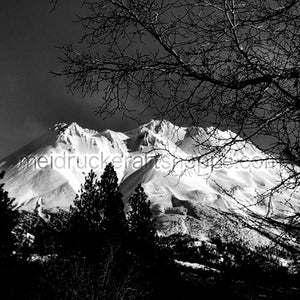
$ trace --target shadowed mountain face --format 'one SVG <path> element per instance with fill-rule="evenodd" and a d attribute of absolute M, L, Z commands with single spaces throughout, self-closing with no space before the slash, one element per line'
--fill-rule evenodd
<path fill-rule="evenodd" d="M 108 130 L 101 132 L 82 128 L 75 123 L 69 125 L 63 124 L 56 125 L 43 136 L 5 158 L 0 163 L 0 169 L 6 171 L 4 180 L 5 186 L 19 209 L 32 210 L 38 202 L 45 208 L 50 209 L 62 208 L 68 209 L 80 188 L 85 176 L 92 167 L 100 177 L 108 161 L 113 162 L 120 182 L 125 204 L 136 186 L 141 182 L 148 195 L 161 232 L 173 232 L 190 233 L 202 237 L 223 213 L 231 213 L 245 220 L 250 220 L 250 215 L 255 214 L 282 217 L 294 213 L 294 209 L 299 209 L 298 204 L 300 197 L 299 191 L 287 191 L 266 202 L 261 195 L 269 189 L 278 184 L 280 167 L 276 162 L 269 164 L 265 162 L 258 164 L 232 163 L 233 161 L 257 158 L 264 160 L 267 156 L 250 143 L 240 141 L 233 147 L 224 152 L 224 156 L 203 156 L 237 136 L 229 131 L 222 131 L 212 128 L 178 127 L 167 121 L 152 121 L 128 132 L 116 132 Z M 213 162 L 219 162 L 220 158 L 228 163 L 211 168 Z M 193 163 L 189 161 L 193 156 L 204 157 Z"/>

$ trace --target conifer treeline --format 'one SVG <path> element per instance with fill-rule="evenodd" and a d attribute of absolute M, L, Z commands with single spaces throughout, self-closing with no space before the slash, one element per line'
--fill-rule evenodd
<path fill-rule="evenodd" d="M 277 262 L 277 255 L 267 249 L 248 249 L 233 237 L 228 241 L 222 241 L 216 236 L 211 236 L 210 241 L 198 243 L 189 235 L 175 234 L 168 236 L 156 237 L 149 201 L 141 185 L 138 185 L 129 200 L 129 208 L 126 215 L 117 176 L 112 164 L 108 164 L 99 180 L 93 169 L 87 175 L 79 193 L 69 211 L 61 210 L 54 212 L 37 209 L 32 213 L 26 212 L 19 213 L 13 205 L 13 201 L 4 189 L 4 185 L 0 184 L 0 272 L 5 279 L 0 295 L 1 299 L 136 299 L 192 299 L 195 294 L 201 294 L 203 299 L 219 299 L 225 295 L 231 299 L 235 299 L 235 282 L 243 280 L 245 287 L 250 282 L 267 285 L 274 284 L 279 285 L 285 277 L 284 286 L 299 281 L 298 270 L 293 276 Z M 179 262 L 187 262 L 206 267 L 198 270 L 188 269 Z M 213 275 L 212 287 L 204 283 Z M 242 293 L 248 294 L 248 289 L 243 288 Z M 252 294 L 256 295 L 260 293 L 260 288 Z M 173 288 L 180 285 L 180 291 Z M 276 288 L 273 293 L 278 295 Z M 1 172 L 0 179 L 4 177 Z M 267 292 L 272 295 L 272 291 Z"/>

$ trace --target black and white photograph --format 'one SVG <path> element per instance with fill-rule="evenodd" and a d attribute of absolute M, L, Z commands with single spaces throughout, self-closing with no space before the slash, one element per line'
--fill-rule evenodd
<path fill-rule="evenodd" d="M 212 300 L 216 299 L 245 300 L 275 299 L 286 300 L 300 299 L 300 0 L 10 0 L 0 2 L 0 300 Z"/>

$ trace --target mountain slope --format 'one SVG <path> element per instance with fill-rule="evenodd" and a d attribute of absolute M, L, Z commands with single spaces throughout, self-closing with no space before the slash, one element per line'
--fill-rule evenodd
<path fill-rule="evenodd" d="M 240 142 L 234 133 L 227 131 L 222 131 L 212 128 L 178 127 L 167 121 L 153 120 L 133 130 L 124 133 L 107 130 L 102 132 L 81 128 L 77 123 L 56 125 L 41 137 L 0 161 L 0 169 L 6 171 L 5 179 L 6 187 L 20 209 L 32 210 L 41 198 L 44 207 L 54 209 L 58 207 L 67 209 L 72 203 L 86 175 L 92 167 L 100 177 L 108 161 L 113 161 L 120 182 L 125 204 L 136 186 L 141 182 L 148 195 L 159 223 L 164 227 L 176 228 L 183 233 L 190 230 L 189 219 L 197 219 L 206 214 L 210 219 L 217 218 L 215 211 L 232 212 L 244 218 L 253 213 L 263 216 L 287 216 L 299 210 L 300 191 L 286 191 L 267 202 L 260 195 L 280 182 L 281 167 L 274 160 L 272 164 L 263 163 L 267 156 L 250 143 Z M 205 157 L 193 163 L 189 161 L 191 157 L 212 153 L 219 147 L 225 144 L 232 138 L 237 138 L 238 142 L 222 156 L 211 156 L 209 162 Z M 261 164 L 231 163 L 243 158 L 252 159 L 258 158 L 262 160 Z M 220 157 L 230 163 L 211 168 L 212 160 Z"/>

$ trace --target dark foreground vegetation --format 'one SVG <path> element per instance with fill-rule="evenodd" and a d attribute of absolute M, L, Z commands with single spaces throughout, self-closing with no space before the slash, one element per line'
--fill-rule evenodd
<path fill-rule="evenodd" d="M 42 212 L 38 207 L 33 213 L 16 211 L 2 185 L 0 187 L 1 256 L 0 267 L 1 280 L 0 299 L 217 299 L 225 297 L 232 299 L 299 299 L 300 294 L 297 262 L 293 264 L 293 269 L 281 266 L 275 249 L 249 249 L 238 240 L 225 241 L 216 235 L 208 242 L 198 242 L 185 235 L 174 235 L 167 237 L 158 237 L 152 219 L 149 200 L 139 184 L 129 201 L 128 215 L 124 215 L 124 206 L 113 166 L 108 164 L 99 182 L 94 172 L 89 173 L 70 211 Z M 292 261 L 297 261 L 297 254 L 285 253 L 285 257 Z"/>

